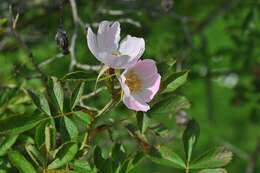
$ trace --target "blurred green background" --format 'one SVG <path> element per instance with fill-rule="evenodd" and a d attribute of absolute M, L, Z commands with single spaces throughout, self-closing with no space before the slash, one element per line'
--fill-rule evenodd
<path fill-rule="evenodd" d="M 95 28 L 100 21 L 105 20 L 121 21 L 121 39 L 127 34 L 144 38 L 146 43 L 146 49 L 143 57 L 155 59 L 159 62 L 171 62 L 176 61 L 176 70 L 180 71 L 184 69 L 190 70 L 188 82 L 177 91 L 188 98 L 191 102 L 191 108 L 184 113 L 188 116 L 196 118 L 201 127 L 200 141 L 198 145 L 198 153 L 214 145 L 227 145 L 234 153 L 234 158 L 232 162 L 227 168 L 231 173 L 260 173 L 260 167 L 260 114 L 260 0 L 147 0 L 77 0 L 77 4 L 79 16 L 84 24 L 91 25 Z M 35 88 L 40 84 L 39 80 L 33 80 L 32 65 L 28 59 L 26 52 L 18 47 L 8 28 L 8 23 L 3 20 L 9 17 L 9 5 L 12 4 L 15 12 L 19 13 L 19 18 L 16 27 L 32 51 L 39 64 L 50 58 L 55 59 L 50 63 L 41 67 L 49 75 L 60 77 L 67 73 L 71 62 L 69 54 L 59 58 L 60 52 L 55 41 L 55 36 L 62 17 L 64 22 L 64 29 L 71 40 L 75 29 L 70 4 L 65 2 L 50 0 L 1 0 L 0 7 L 0 15 L 1 19 L 0 32 L 0 86 L 22 84 Z M 79 26 L 75 49 L 77 62 L 81 64 L 99 64 L 87 47 L 84 30 Z M 164 173 L 179 172 L 166 167 L 159 166 L 145 159 L 132 173 Z M 96 97 L 91 104 L 104 104 L 106 100 L 105 92 L 101 97 Z M 175 117 L 172 117 L 172 127 L 177 128 Z M 178 141 L 169 144 L 179 146 Z M 252 167 L 254 172 L 249 172 Z M 75 70 L 81 68 L 75 66 Z"/>

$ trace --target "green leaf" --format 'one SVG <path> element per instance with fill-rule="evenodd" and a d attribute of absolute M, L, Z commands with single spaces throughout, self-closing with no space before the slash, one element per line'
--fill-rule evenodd
<path fill-rule="evenodd" d="M 7 18 L 0 18 L 0 25 L 2 25 L 8 22 Z"/>
<path fill-rule="evenodd" d="M 205 169 L 198 172 L 199 173 L 228 173 L 226 169 L 220 168 L 216 169 Z"/>
<path fill-rule="evenodd" d="M 21 115 L 17 115 L 15 116 L 7 117 L 7 118 L 0 120 L 0 134 L 18 134 L 31 129 L 37 125 L 43 120 L 47 118 L 46 117 L 41 115 L 35 115 L 29 116 Z"/>
<path fill-rule="evenodd" d="M 252 7 L 252 8 L 247 15 L 242 25 L 242 28 L 243 34 L 247 34 L 251 32 L 252 30 L 256 29 L 257 23 L 257 18 L 258 14 L 257 13 L 258 9 L 256 7 Z"/>
<path fill-rule="evenodd" d="M 210 150 L 200 156 L 193 161 L 191 163 L 190 168 L 193 169 L 202 169 L 217 168 L 225 166 L 232 160 L 232 156 L 233 156 L 232 152 L 227 149 L 228 148 L 222 147 L 218 147 Z"/>
<path fill-rule="evenodd" d="M 71 110 L 73 110 L 73 109 L 78 103 L 83 92 L 84 86 L 84 82 L 82 82 L 78 84 L 75 88 L 72 94 L 70 104 Z"/>
<path fill-rule="evenodd" d="M 22 173 L 37 173 L 37 172 L 33 166 L 31 164 L 22 154 L 17 151 L 12 151 L 8 153 L 8 157 L 12 164 Z"/>
<path fill-rule="evenodd" d="M 75 124 L 69 117 L 65 116 L 64 119 L 65 126 L 70 137 L 70 139 L 75 140 L 77 139 L 79 133 L 78 130 L 77 126 Z"/>
<path fill-rule="evenodd" d="M 136 117 L 138 126 L 141 133 L 144 133 L 146 129 L 147 129 L 149 125 L 150 119 L 146 114 L 147 113 L 141 112 L 140 111 L 136 113 Z"/>
<path fill-rule="evenodd" d="M 60 148 L 60 149 L 57 154 L 55 158 L 56 158 L 55 160 L 48 165 L 48 169 L 55 169 L 60 168 L 70 162 L 74 158 L 78 151 L 78 145 L 76 143 L 70 142 L 65 144 Z"/>
<path fill-rule="evenodd" d="M 42 148 L 40 147 L 44 144 L 45 140 L 45 131 L 46 121 L 41 122 L 38 126 L 37 126 L 35 130 L 34 139 L 35 143 L 38 148 Z"/>
<path fill-rule="evenodd" d="M 54 148 L 55 150 L 56 140 L 56 128 L 50 123 L 48 123 L 45 127 L 44 133 L 45 137 L 45 143 L 46 151 L 49 152 L 53 150 Z"/>
<path fill-rule="evenodd" d="M 63 89 L 60 82 L 56 77 L 52 77 L 48 80 L 47 91 L 52 101 L 56 107 L 60 112 L 61 113 L 63 113 L 63 109 L 64 97 Z"/>
<path fill-rule="evenodd" d="M 122 145 L 118 143 L 116 143 L 113 148 L 112 151 L 112 159 L 117 165 L 118 166 L 120 162 L 122 162 L 126 159 L 126 155 L 123 150 Z"/>
<path fill-rule="evenodd" d="M 79 173 L 92 173 L 94 172 L 91 168 L 87 161 L 85 160 L 75 160 L 74 162 L 69 165 L 74 169 L 72 170 L 74 170 Z"/>
<path fill-rule="evenodd" d="M 161 87 L 162 89 L 160 90 L 164 92 L 162 93 L 167 93 L 175 91 L 175 90 L 184 84 L 187 80 L 188 75 L 188 71 L 184 71 L 182 72 L 176 72 L 171 74 L 163 81 L 162 82 Z"/>
<path fill-rule="evenodd" d="M 45 166 L 45 160 L 43 156 L 40 152 L 41 151 L 38 151 L 36 147 L 30 144 L 29 144 L 25 146 L 25 148 L 27 152 L 34 162 L 39 166 L 42 165 L 40 166 Z"/>
<path fill-rule="evenodd" d="M 117 166 L 116 173 L 127 173 L 131 171 L 133 169 L 138 165 L 139 162 L 140 164 L 141 159 L 144 158 L 144 153 L 142 152 L 136 152 L 134 156 L 130 155 L 132 156 L 127 158 L 129 159 L 125 159 L 120 162 L 124 163 L 122 164 L 118 167 Z"/>
<path fill-rule="evenodd" d="M 183 134 L 183 140 L 184 148 L 186 156 L 186 158 L 188 162 L 190 161 L 193 149 L 199 137 L 200 129 L 198 123 L 194 120 L 190 120 L 188 123 L 186 128 Z"/>
<path fill-rule="evenodd" d="M 12 146 L 16 141 L 18 137 L 18 135 L 11 135 L 7 137 L 6 137 L 2 143 L 0 145 L 0 157 L 6 154 L 7 152 Z"/>
<path fill-rule="evenodd" d="M 111 164 L 113 164 L 111 159 L 106 159 L 104 163 L 103 167 L 100 171 L 100 173 L 113 173 L 113 165 Z"/>
<path fill-rule="evenodd" d="M 27 91 L 34 103 L 37 107 L 40 110 L 48 115 L 52 115 L 51 114 L 48 102 L 44 96 L 40 97 L 37 96 L 33 91 L 29 90 L 27 90 Z"/>
<path fill-rule="evenodd" d="M 88 114 L 90 113 L 87 113 L 84 111 L 85 112 L 79 111 L 75 112 L 73 114 L 82 121 L 86 124 L 87 124 L 91 123 L 92 119 L 92 117 Z"/>
<path fill-rule="evenodd" d="M 169 149 L 165 147 L 161 147 L 157 149 L 153 147 L 147 156 L 149 159 L 158 164 L 175 168 L 186 168 L 185 163 L 180 156 Z"/>
<path fill-rule="evenodd" d="M 101 148 L 98 146 L 96 146 L 94 150 L 94 157 L 93 155 L 94 159 L 94 163 L 97 169 L 101 170 L 102 169 L 104 164 L 105 164 L 106 160 L 103 158 Z"/>
<path fill-rule="evenodd" d="M 147 114 L 149 117 L 158 116 L 163 116 L 176 113 L 177 112 L 180 110 L 189 108 L 190 107 L 190 103 L 185 97 L 181 96 L 172 95 L 168 95 L 168 96 L 164 98 L 158 102 L 153 105 L 151 109 L 151 110 L 148 111 Z"/>

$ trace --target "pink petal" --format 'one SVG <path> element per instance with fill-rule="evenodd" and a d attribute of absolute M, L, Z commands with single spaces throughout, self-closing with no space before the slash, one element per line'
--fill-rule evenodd
<path fill-rule="evenodd" d="M 96 57 L 97 55 L 98 49 L 97 51 L 98 47 L 97 44 L 97 40 L 96 36 L 93 32 L 89 26 L 87 33 L 87 43 L 90 50 L 92 54 Z"/>
<path fill-rule="evenodd" d="M 144 78 L 143 81 L 145 88 L 154 88 L 155 85 L 159 90 L 159 88 L 161 77 L 159 74 L 160 73 L 156 73 L 151 76 L 147 78 Z"/>
<path fill-rule="evenodd" d="M 127 35 L 122 41 L 120 44 L 119 51 L 121 53 L 124 55 L 128 55 L 133 58 L 132 59 L 136 61 L 137 60 L 141 57 L 145 49 L 145 43 L 143 38 L 131 37 L 133 36 Z"/>
<path fill-rule="evenodd" d="M 151 59 L 144 59 L 146 60 L 141 60 L 136 63 L 132 68 L 133 70 L 137 72 L 138 76 L 139 74 L 141 78 L 144 79 L 148 78 L 158 73 L 155 61 Z"/>
<path fill-rule="evenodd" d="M 129 63 L 129 62 L 131 59 L 131 57 L 127 55 L 115 55 L 103 53 L 99 53 L 98 55 L 100 58 L 101 56 L 100 61 L 109 66 L 115 69 L 119 69 L 126 68 Z"/>
<path fill-rule="evenodd" d="M 101 22 L 98 29 L 97 38 L 98 47 L 100 52 L 104 52 L 112 54 L 113 51 L 117 51 L 118 47 L 118 43 L 120 39 L 120 26 L 119 22 L 114 22 L 105 21 Z"/>
<path fill-rule="evenodd" d="M 147 88 L 142 91 L 141 91 L 140 95 L 142 95 L 146 102 L 150 102 L 158 91 L 159 91 L 161 79 L 161 77 L 158 73 L 157 76 L 156 74 L 154 78 L 153 76 L 153 81 L 145 81 L 144 82 Z M 149 85 L 149 82 L 150 82 L 151 85 Z M 149 91 L 146 91 L 147 90 Z"/>
<path fill-rule="evenodd" d="M 141 111 L 146 112 L 150 109 L 149 105 L 144 102 L 141 101 L 129 95 L 130 96 L 124 95 L 123 98 L 123 103 L 130 109 L 137 111 Z"/>

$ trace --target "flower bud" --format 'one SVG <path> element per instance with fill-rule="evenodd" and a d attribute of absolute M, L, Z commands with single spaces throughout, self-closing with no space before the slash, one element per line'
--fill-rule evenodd
<path fill-rule="evenodd" d="M 69 54 L 69 43 L 68 36 L 65 30 L 64 30 L 60 28 L 59 30 L 58 28 L 58 30 L 55 37 L 56 42 L 59 47 L 63 52 L 63 54 Z"/>
<path fill-rule="evenodd" d="M 189 120 L 186 112 L 184 111 L 179 111 L 178 113 L 177 111 L 176 118 L 176 124 L 182 126 L 186 126 Z"/>
<path fill-rule="evenodd" d="M 172 7 L 174 3 L 174 1 L 172 0 L 161 0 L 161 5 L 163 9 L 165 12 L 169 12 L 169 11 Z"/>

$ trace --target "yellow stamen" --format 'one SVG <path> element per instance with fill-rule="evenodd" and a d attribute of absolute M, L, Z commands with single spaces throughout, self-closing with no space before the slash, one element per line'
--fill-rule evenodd
<path fill-rule="evenodd" d="M 136 92 L 140 91 L 143 87 L 143 84 L 139 77 L 135 72 L 131 70 L 132 71 L 127 72 L 125 76 L 126 77 L 126 81 L 125 82 L 128 87 L 129 88 L 131 92 Z"/>
<path fill-rule="evenodd" d="M 121 55 L 121 53 L 117 51 L 113 51 L 112 54 L 112 55 L 117 56 Z"/>

